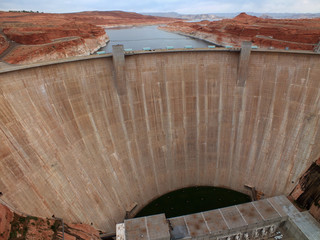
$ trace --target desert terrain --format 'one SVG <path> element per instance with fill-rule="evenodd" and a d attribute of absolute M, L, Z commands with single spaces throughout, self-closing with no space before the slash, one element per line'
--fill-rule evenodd
<path fill-rule="evenodd" d="M 105 32 L 104 28 L 110 27 L 144 25 L 167 23 L 174 19 L 142 15 L 135 13 L 116 11 L 111 11 L 105 12 L 97 11 L 95 12 L 86 12 L 63 14 L 35 13 L 31 12 L 0 12 L 0 60 L 13 64 L 24 64 L 59 59 L 74 56 L 83 56 L 91 54 L 99 49 L 100 47 L 105 46 L 108 41 L 108 37 Z"/>
<path fill-rule="evenodd" d="M 301 50 L 313 50 L 320 41 L 320 18 L 308 19 L 276 19 L 260 18 L 242 13 L 232 19 L 226 19 L 219 21 L 215 21 L 187 22 L 179 21 L 171 23 L 166 26 L 160 28 L 168 31 L 187 35 L 206 40 L 223 46 L 230 45 L 235 47 L 239 47 L 242 41 L 251 41 L 256 46 L 263 48 L 288 49 Z"/>

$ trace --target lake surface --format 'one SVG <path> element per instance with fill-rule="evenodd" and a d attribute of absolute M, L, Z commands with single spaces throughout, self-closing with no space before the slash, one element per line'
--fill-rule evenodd
<path fill-rule="evenodd" d="M 135 217 L 139 217 L 165 213 L 166 217 L 169 218 L 179 216 L 221 208 L 244 203 L 252 201 L 248 195 L 235 191 L 228 189 L 216 187 L 204 186 L 200 187 L 193 187 L 180 189 L 166 194 L 153 201 L 143 208 Z"/>
<path fill-rule="evenodd" d="M 172 33 L 157 29 L 158 26 L 143 26 L 139 27 L 121 28 L 106 29 L 106 33 L 107 33 L 110 39 L 107 45 L 98 51 L 105 51 L 108 53 L 112 52 L 112 45 L 123 44 L 125 49 L 140 50 L 144 48 L 148 47 L 152 49 L 166 49 L 167 46 L 172 46 L 175 48 L 183 48 L 187 45 L 190 45 L 194 48 L 207 48 L 209 45 L 214 45 L 205 41 L 173 33 Z"/>

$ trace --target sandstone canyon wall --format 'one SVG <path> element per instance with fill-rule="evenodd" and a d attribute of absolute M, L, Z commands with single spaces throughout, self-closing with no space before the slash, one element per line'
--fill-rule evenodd
<path fill-rule="evenodd" d="M 171 22 L 174 19 L 149 16 L 133 13 L 117 11 L 103 12 L 87 12 L 63 14 L 32 13 L 12 12 L 0 12 L 0 40 L 0 54 L 11 45 L 11 51 L 0 57 L 2 61 L 13 64 L 25 64 L 65 58 L 75 56 L 83 56 L 90 55 L 108 42 L 108 36 L 103 28 L 107 27 L 158 24 Z"/>
<path fill-rule="evenodd" d="M 203 21 L 198 23 L 190 22 L 175 22 L 160 28 L 165 30 L 184 34 L 207 40 L 223 46 L 228 45 L 239 47 L 242 41 L 251 41 L 255 45 L 262 48 L 273 48 L 284 49 L 286 48 L 298 50 L 313 50 L 316 45 L 320 40 L 320 18 L 310 19 L 271 19 L 259 18 L 242 13 L 232 19 L 226 19 L 219 21 Z"/>
<path fill-rule="evenodd" d="M 291 193 L 290 196 L 297 203 L 299 207 L 309 210 L 312 215 L 320 222 L 320 159 L 319 159 L 312 164 L 299 180 L 298 184 Z"/>
<path fill-rule="evenodd" d="M 0 240 L 55 240 L 59 239 L 72 240 L 100 240 L 99 236 L 99 232 L 91 226 L 84 224 L 71 224 L 61 223 L 63 221 L 52 218 L 40 218 L 32 216 L 27 216 L 22 214 L 18 214 L 12 211 L 7 207 L 1 204 L 0 205 Z"/>

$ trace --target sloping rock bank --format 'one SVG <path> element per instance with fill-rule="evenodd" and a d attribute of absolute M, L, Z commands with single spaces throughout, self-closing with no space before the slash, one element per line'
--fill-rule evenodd
<path fill-rule="evenodd" d="M 231 45 L 237 47 L 241 46 L 241 41 L 251 41 L 255 45 L 263 48 L 267 48 L 271 47 L 281 49 L 287 48 L 299 50 L 313 50 L 316 45 L 319 41 L 320 31 L 320 18 L 310 19 L 269 19 L 259 18 L 242 13 L 232 19 L 226 19 L 219 21 L 202 21 L 198 23 L 186 22 L 181 21 L 168 24 L 167 26 L 160 28 L 169 31 L 189 35 L 216 43 L 220 45 Z"/>
<path fill-rule="evenodd" d="M 0 205 L 0 240 L 47 240 L 62 239 L 62 234 L 66 240 L 100 240 L 99 232 L 91 226 L 84 224 L 64 224 L 64 234 L 62 232 L 62 221 L 55 219 L 47 219 L 30 216 L 24 216 L 17 214 L 13 212 L 7 207 L 1 204 Z"/>
<path fill-rule="evenodd" d="M 0 34 L 0 54 L 1 54 L 9 47 L 9 43 L 4 36 Z"/>
<path fill-rule="evenodd" d="M 6 50 L 9 46 L 9 39 L 11 45 L 15 46 L 12 50 L 2 56 L 2 60 L 12 64 L 24 64 L 59 59 L 74 56 L 80 56 L 89 55 L 105 45 L 109 40 L 104 29 L 105 27 L 141 25 L 168 23 L 174 19 L 142 15 L 135 13 L 131 13 L 118 11 L 102 12 L 97 11 L 93 12 L 87 12 L 63 14 L 30 13 L 20 12 L 0 12 L 0 28 L 4 35 L 0 35 L 0 54 Z"/>
<path fill-rule="evenodd" d="M 312 164 L 306 172 L 299 180 L 299 182 L 295 188 L 291 193 L 290 196 L 296 203 L 300 208 L 309 210 L 312 215 L 313 215 L 315 219 L 320 222 L 320 158 Z"/>
<path fill-rule="evenodd" d="M 108 40 L 107 35 L 98 36 L 89 38 L 73 37 L 68 38 L 59 40 L 52 43 L 39 45 L 21 45 L 12 50 L 3 60 L 7 62 L 13 64 L 25 64 L 53 60 L 66 58 L 74 56 L 84 56 L 92 54 L 96 51 L 101 47 L 105 45 Z"/>

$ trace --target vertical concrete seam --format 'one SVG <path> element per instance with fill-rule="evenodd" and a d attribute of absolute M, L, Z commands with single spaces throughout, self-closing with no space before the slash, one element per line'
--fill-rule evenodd
<path fill-rule="evenodd" d="M 235 97 L 235 94 L 233 94 L 232 115 L 232 120 L 231 124 L 230 148 L 229 153 L 230 153 L 228 161 L 230 162 L 230 165 L 228 169 L 228 180 L 227 184 L 230 186 L 234 185 L 232 183 L 233 176 L 232 178 L 232 173 L 234 173 L 234 164 L 234 160 L 233 158 L 235 149 L 237 146 L 237 142 L 235 138 L 236 136 L 235 137 L 237 130 L 235 129 L 236 127 L 236 122 L 238 123 L 237 125 L 239 128 L 239 117 L 236 119 L 235 119 L 237 115 L 238 111 L 237 110 L 239 109 L 236 109 L 237 103 L 236 101 L 239 100 Z M 237 157 L 238 160 L 239 156 L 239 155 Z M 237 90 L 237 88 L 233 91 Z"/>
<path fill-rule="evenodd" d="M 115 143 L 114 137 L 111 130 L 110 130 L 109 126 L 111 126 L 110 123 L 109 118 L 108 120 L 107 114 L 103 108 L 103 114 L 105 119 L 107 123 L 107 130 L 109 134 L 111 142 L 112 142 L 113 146 L 116 146 Z M 118 177 L 111 163 L 111 161 L 108 155 L 106 154 L 108 162 L 107 161 L 108 167 L 109 167 L 113 170 L 112 171 L 114 178 L 117 182 L 120 182 Z M 104 96 L 104 100 L 106 103 L 106 100 Z M 115 150 L 114 148 L 113 150 Z"/>
<path fill-rule="evenodd" d="M 196 71 L 195 75 L 196 81 L 196 118 L 197 123 L 196 130 L 197 130 L 196 137 L 196 154 L 197 162 L 196 177 L 196 181 L 198 185 L 199 183 L 200 169 L 199 148 L 199 131 L 200 123 L 199 125 L 200 120 L 200 116 L 199 109 L 200 108 L 199 103 L 199 66 L 200 65 L 196 64 Z"/>
<path fill-rule="evenodd" d="M 306 157 L 306 155 L 302 153 L 299 155 L 303 155 L 302 160 L 303 161 L 298 161 L 296 165 L 295 166 L 295 172 L 294 174 L 296 178 L 300 177 L 301 173 L 302 174 L 301 170 L 306 168 L 306 164 L 311 153 L 311 147 L 309 147 L 309 152 Z M 301 109 L 300 113 L 303 112 L 303 111 L 305 107 L 305 104 L 304 104 L 306 100 L 307 84 L 309 82 L 310 76 L 310 72 L 311 68 L 309 67 L 308 69 L 305 87 L 303 97 L 303 103 L 302 105 L 304 106 L 303 109 Z M 307 124 L 303 123 L 301 129 L 302 132 L 305 128 L 305 125 Z M 314 132 L 312 136 L 314 143 L 314 139 L 316 135 Z M 303 131 L 302 133 L 302 138 L 308 134 L 303 134 Z M 317 120 L 318 123 L 319 119 L 319 117 Z M 301 140 L 299 143 L 301 144 Z M 305 149 L 304 147 L 302 151 Z M 298 150 L 297 148 L 296 153 Z M 304 117 L 304 115 L 301 116 Z M 315 104 L 314 106 L 316 106 Z"/>
<path fill-rule="evenodd" d="M 205 223 L 207 228 L 209 231 L 210 234 L 212 232 L 209 226 L 208 225 L 207 221 L 203 214 L 203 212 L 201 212 L 201 215 L 204 220 Z"/>
<path fill-rule="evenodd" d="M 270 173 L 268 176 L 268 178 L 267 182 L 272 182 L 269 180 L 276 178 L 276 176 L 281 168 L 281 161 L 283 161 L 282 157 L 283 155 L 283 147 L 285 140 L 285 135 L 284 133 L 286 130 L 288 115 L 289 102 L 289 98 L 291 91 L 291 84 L 290 84 L 287 91 L 286 100 L 280 126 L 278 130 L 278 138 L 274 140 L 279 144 L 276 144 L 275 148 L 273 148 L 272 156 L 273 160 L 271 164 Z M 273 189 L 277 188 L 274 184 L 273 186 L 272 191 L 273 193 Z M 276 182 L 273 183 L 276 184 Z M 278 104 L 280 103 L 275 103 Z"/>
<path fill-rule="evenodd" d="M 205 113 L 205 141 L 204 143 L 205 147 L 204 158 L 205 162 L 204 164 L 205 172 L 204 179 L 208 179 L 207 173 L 208 174 L 209 173 L 208 168 L 208 117 L 209 119 L 208 113 L 209 109 L 208 108 L 208 81 L 206 76 L 205 78 L 205 97 L 204 95 L 205 103 L 204 109 Z"/>
<path fill-rule="evenodd" d="M 220 174 L 219 173 L 220 154 L 221 130 L 221 126 L 223 110 L 223 101 L 222 103 L 223 95 L 223 88 L 222 79 L 224 79 L 224 72 L 222 71 L 223 73 L 219 82 L 219 99 L 218 118 L 218 124 L 217 143 L 217 156 L 216 160 L 215 179 L 215 185 L 218 185 L 219 183 L 218 179 L 219 179 Z"/>
<path fill-rule="evenodd" d="M 184 220 L 188 233 L 191 238 L 190 228 L 189 230 L 189 228 L 187 222 L 185 218 L 185 216 L 182 216 Z"/>
<path fill-rule="evenodd" d="M 184 156 L 188 156 L 187 155 L 187 136 L 186 138 L 187 133 L 187 129 L 186 112 L 186 97 L 185 88 L 185 84 L 184 77 L 181 82 L 182 88 L 182 96 L 183 114 L 183 125 L 184 133 L 183 142 L 183 146 Z M 184 161 L 185 169 L 187 172 L 189 168 L 189 165 L 186 157 L 182 160 Z M 186 173 L 185 176 L 187 175 Z"/>
<path fill-rule="evenodd" d="M 260 216 L 261 216 L 264 221 L 266 221 L 266 220 L 263 216 L 259 211 L 257 207 L 255 206 L 254 202 L 251 202 L 251 203 L 253 206 L 257 211 Z"/>
<path fill-rule="evenodd" d="M 238 93 L 241 92 L 241 102 L 240 109 L 238 109 L 237 116 L 237 128 L 236 128 L 234 133 L 236 137 L 237 138 L 232 141 L 231 145 L 234 148 L 231 148 L 231 155 L 233 157 L 229 160 L 231 164 L 230 168 L 233 167 L 233 173 L 239 173 L 239 165 L 240 165 L 243 148 L 247 146 L 239 143 L 244 143 L 243 138 L 244 128 L 246 117 L 245 111 L 247 102 L 246 87 L 242 87 L 244 88 L 238 88 Z M 233 176 L 233 179 L 238 179 L 238 178 Z M 235 144 L 232 143 L 235 142 Z M 235 153 L 232 152 L 235 151 Z M 233 159 L 234 156 L 235 159 Z M 230 174 L 231 176 L 231 171 Z"/>
<path fill-rule="evenodd" d="M 247 221 L 246 221 L 241 212 L 238 208 L 239 207 L 235 206 L 238 211 L 240 214 L 242 218 L 246 224 L 247 225 L 248 225 Z"/>
<path fill-rule="evenodd" d="M 147 234 L 147 240 L 150 240 L 150 238 L 148 226 L 147 221 L 147 217 L 144 217 L 146 230 Z"/>
<path fill-rule="evenodd" d="M 144 108 L 145 120 L 147 127 L 147 133 L 148 137 L 149 149 L 151 154 L 152 160 L 152 164 L 153 170 L 155 177 L 155 181 L 158 195 L 159 193 L 160 195 L 159 189 L 158 176 L 156 168 L 155 159 L 154 160 L 153 144 L 152 139 L 150 136 L 150 129 L 149 116 L 146 102 L 145 89 L 144 84 L 142 84 L 142 91 Z"/>
<path fill-rule="evenodd" d="M 222 209 L 218 209 L 222 217 L 228 228 L 229 229 L 231 229 L 223 214 L 221 210 Z"/>
<path fill-rule="evenodd" d="M 260 116 L 261 99 L 262 93 L 262 89 L 263 81 L 259 81 L 259 92 L 257 97 L 259 98 L 258 100 L 257 109 L 256 113 L 254 126 L 253 130 L 252 143 L 253 143 L 250 148 L 248 157 L 248 161 L 246 163 L 246 172 L 249 177 L 250 175 L 250 174 L 253 170 L 255 158 L 254 157 L 257 153 L 257 139 L 259 130 Z M 261 71 L 261 74 L 260 79 L 262 79 L 263 74 L 265 70 L 265 64 L 263 67 L 263 71 Z M 246 181 L 248 181 L 247 178 Z"/>
<path fill-rule="evenodd" d="M 165 135 L 166 135 L 165 130 L 164 131 L 165 127 L 165 121 L 163 115 L 164 117 L 163 105 L 162 107 L 163 101 L 163 100 L 161 96 L 160 95 L 160 100 L 157 101 L 157 102 L 159 105 L 160 114 L 161 124 L 161 129 L 164 134 Z M 165 149 L 164 157 L 164 161 L 166 172 L 168 168 L 168 161 L 166 153 L 167 150 Z M 161 93 L 161 89 L 162 87 L 160 82 L 158 82 L 158 85 Z M 161 148 L 162 146 L 162 152 L 163 150 L 164 152 L 163 147 L 166 147 L 162 145 Z"/>
<path fill-rule="evenodd" d="M 308 76 L 304 87 L 302 92 L 304 93 L 303 96 L 302 104 L 299 105 L 299 108 L 303 108 L 298 113 L 295 119 L 295 121 L 297 124 L 295 130 L 290 133 L 290 136 L 286 131 L 283 137 L 285 140 L 285 137 L 290 139 L 294 139 L 290 145 L 289 144 L 285 144 L 285 141 L 282 142 L 282 147 L 280 155 L 279 160 L 280 167 L 276 168 L 277 169 L 276 173 L 277 175 L 281 174 L 282 164 L 288 164 L 281 159 L 290 159 L 292 155 L 294 159 L 295 157 L 296 152 L 298 137 L 302 131 L 301 123 L 304 123 L 303 119 L 305 115 L 304 113 L 305 107 L 306 94 L 307 90 Z M 286 120 L 288 117 L 289 111 L 291 102 L 290 99 L 292 83 L 292 80 L 293 76 L 289 77 L 290 81 L 289 89 L 286 100 Z M 286 176 L 287 182 L 285 183 L 280 183 L 283 189 L 288 187 L 287 186 L 288 182 L 291 182 L 290 177 L 292 169 L 288 172 L 286 172 L 287 174 L 287 178 Z M 283 158 L 284 153 L 288 153 L 288 152 L 292 154 L 291 156 L 284 156 Z M 283 148 L 287 146 L 287 151 Z M 283 190 L 280 191 L 283 192 Z"/>
<path fill-rule="evenodd" d="M 272 94 L 272 98 L 268 112 L 268 118 L 262 137 L 263 142 L 257 158 L 257 159 L 261 159 L 258 164 L 258 168 L 259 168 L 255 177 L 260 177 L 258 178 L 260 179 L 256 180 L 258 184 L 256 184 L 260 186 L 259 181 L 263 180 L 266 185 L 269 183 L 262 177 L 260 176 L 264 176 L 265 170 L 262 166 L 265 161 L 265 158 L 267 158 L 267 154 L 269 151 L 270 145 L 271 131 L 273 120 L 273 114 L 275 102 L 275 96 L 277 91 L 276 86 L 278 79 L 279 71 L 277 67 L 276 66 L 276 71 L 274 85 Z M 263 184 L 261 184 L 261 189 L 265 188 L 266 190 L 266 186 L 263 186 Z M 263 171 L 263 173 L 262 174 L 259 172 Z"/>
<path fill-rule="evenodd" d="M 119 94 L 115 94 L 118 104 L 119 108 L 118 110 L 120 118 L 120 122 L 125 136 L 127 150 L 129 157 L 130 166 L 134 173 L 138 173 L 136 164 L 133 159 L 131 150 L 130 141 L 125 123 L 124 122 L 123 111 L 122 107 L 122 103 L 120 99 Z M 134 174 L 133 177 L 138 184 L 139 185 L 138 187 L 140 191 L 140 195 L 141 194 L 143 193 L 141 188 L 142 184 L 140 184 L 140 179 L 142 179 L 138 177 L 137 174 Z M 132 188 L 128 188 L 131 189 L 132 191 Z"/>
<path fill-rule="evenodd" d="M 170 183 L 170 189 L 176 188 L 172 186 L 175 185 L 175 177 L 173 173 L 172 175 L 172 168 L 173 170 L 172 164 L 174 164 L 172 157 L 172 142 L 173 144 L 172 137 L 173 134 L 172 129 L 172 118 L 171 109 L 170 98 L 168 90 L 168 83 L 165 68 L 162 64 L 163 76 L 164 86 L 165 90 L 165 94 L 167 109 L 167 117 L 168 129 L 166 132 L 167 151 L 167 155 L 166 156 L 169 163 L 169 166 L 167 170 L 169 172 L 171 172 L 171 174 L 169 173 L 170 180 L 169 185 Z"/>
<path fill-rule="evenodd" d="M 272 208 L 276 210 L 277 214 L 278 213 L 281 218 L 282 216 L 282 215 L 277 209 L 274 205 L 275 204 L 271 204 L 273 203 L 268 200 L 270 199 L 266 199 L 268 203 L 272 206 Z"/>

